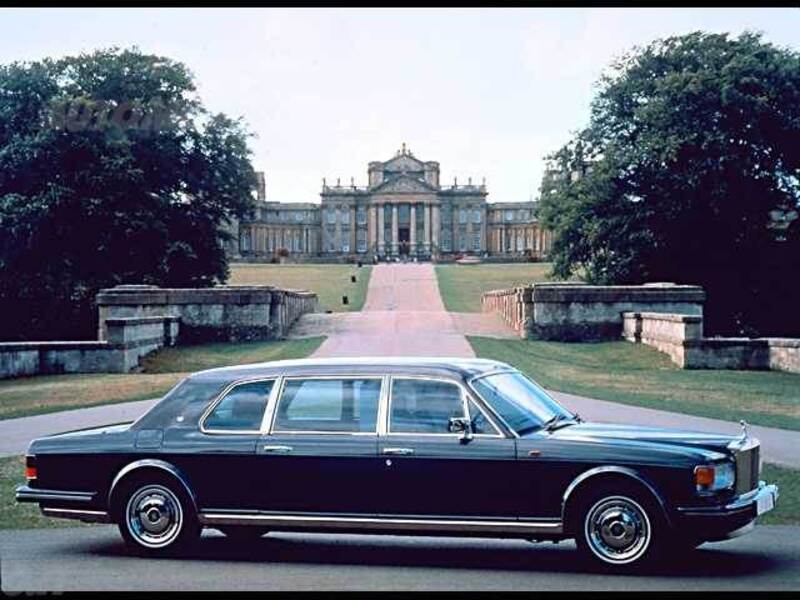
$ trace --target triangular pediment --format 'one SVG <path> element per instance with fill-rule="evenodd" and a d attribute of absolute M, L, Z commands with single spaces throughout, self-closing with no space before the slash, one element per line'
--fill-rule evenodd
<path fill-rule="evenodd" d="M 373 192 L 387 193 L 398 192 L 420 192 L 425 193 L 436 192 L 435 188 L 420 180 L 410 176 L 401 175 L 392 178 L 373 189 Z"/>
<path fill-rule="evenodd" d="M 384 171 L 395 172 L 403 172 L 422 171 L 424 168 L 424 163 L 412 156 L 407 154 L 402 154 L 384 162 L 383 167 Z"/>

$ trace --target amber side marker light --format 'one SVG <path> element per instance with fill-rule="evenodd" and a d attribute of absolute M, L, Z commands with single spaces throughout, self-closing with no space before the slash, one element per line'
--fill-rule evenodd
<path fill-rule="evenodd" d="M 713 485 L 715 477 L 715 471 L 714 467 L 708 466 L 697 466 L 694 472 L 695 484 L 699 487 L 710 487 Z"/>
<path fill-rule="evenodd" d="M 37 469 L 35 463 L 35 457 L 31 456 L 26 456 L 25 474 L 26 480 L 31 481 L 37 479 Z"/>

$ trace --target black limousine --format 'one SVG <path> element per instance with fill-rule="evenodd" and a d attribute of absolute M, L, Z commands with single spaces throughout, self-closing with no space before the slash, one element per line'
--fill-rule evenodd
<path fill-rule="evenodd" d="M 619 568 L 749 531 L 759 515 L 774 508 L 779 489 L 760 480 L 759 443 L 744 431 L 741 437 L 587 422 L 560 405 L 532 380 L 505 363 L 475 359 L 397 359 L 373 358 L 283 361 L 208 370 L 188 376 L 134 423 L 54 435 L 31 442 L 26 463 L 27 484 L 16 489 L 17 502 L 37 502 L 46 516 L 117 523 L 125 542 L 144 554 L 159 554 L 197 540 L 203 527 L 215 528 L 232 537 L 246 538 L 274 531 L 297 531 L 512 537 L 536 541 L 574 538 L 585 557 Z"/>

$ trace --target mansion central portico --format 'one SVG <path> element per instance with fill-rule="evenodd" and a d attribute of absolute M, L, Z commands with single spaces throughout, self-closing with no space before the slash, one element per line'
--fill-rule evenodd
<path fill-rule="evenodd" d="M 320 204 L 267 202 L 262 178 L 255 217 L 240 224 L 239 253 L 243 256 L 271 256 L 283 249 L 291 255 L 326 258 L 364 257 L 391 258 L 405 256 L 426 259 L 456 254 L 491 255 L 530 255 L 537 258 L 545 256 L 550 244 L 550 234 L 541 229 L 533 213 L 534 202 L 488 204 L 485 180 L 475 184 L 470 177 L 465 183 L 440 184 L 439 162 L 417 159 L 404 145 L 394 157 L 384 162 L 370 162 L 368 166 L 368 182 L 366 186 L 356 186 L 352 178 L 348 186 L 339 180 L 333 185 L 323 179 Z"/>

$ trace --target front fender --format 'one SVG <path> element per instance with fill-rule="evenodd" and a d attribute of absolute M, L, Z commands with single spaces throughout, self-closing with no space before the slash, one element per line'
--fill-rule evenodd
<path fill-rule="evenodd" d="M 569 485 L 565 491 L 562 498 L 561 511 L 562 521 L 566 524 L 567 514 L 567 510 L 570 498 L 574 496 L 575 491 L 583 484 L 589 482 L 591 479 L 611 475 L 618 475 L 629 478 L 647 489 L 657 501 L 660 507 L 668 525 L 672 526 L 672 522 L 670 516 L 666 499 L 654 484 L 644 475 L 635 469 L 628 467 L 616 465 L 606 465 L 593 468 L 583 472 L 576 477 Z"/>

